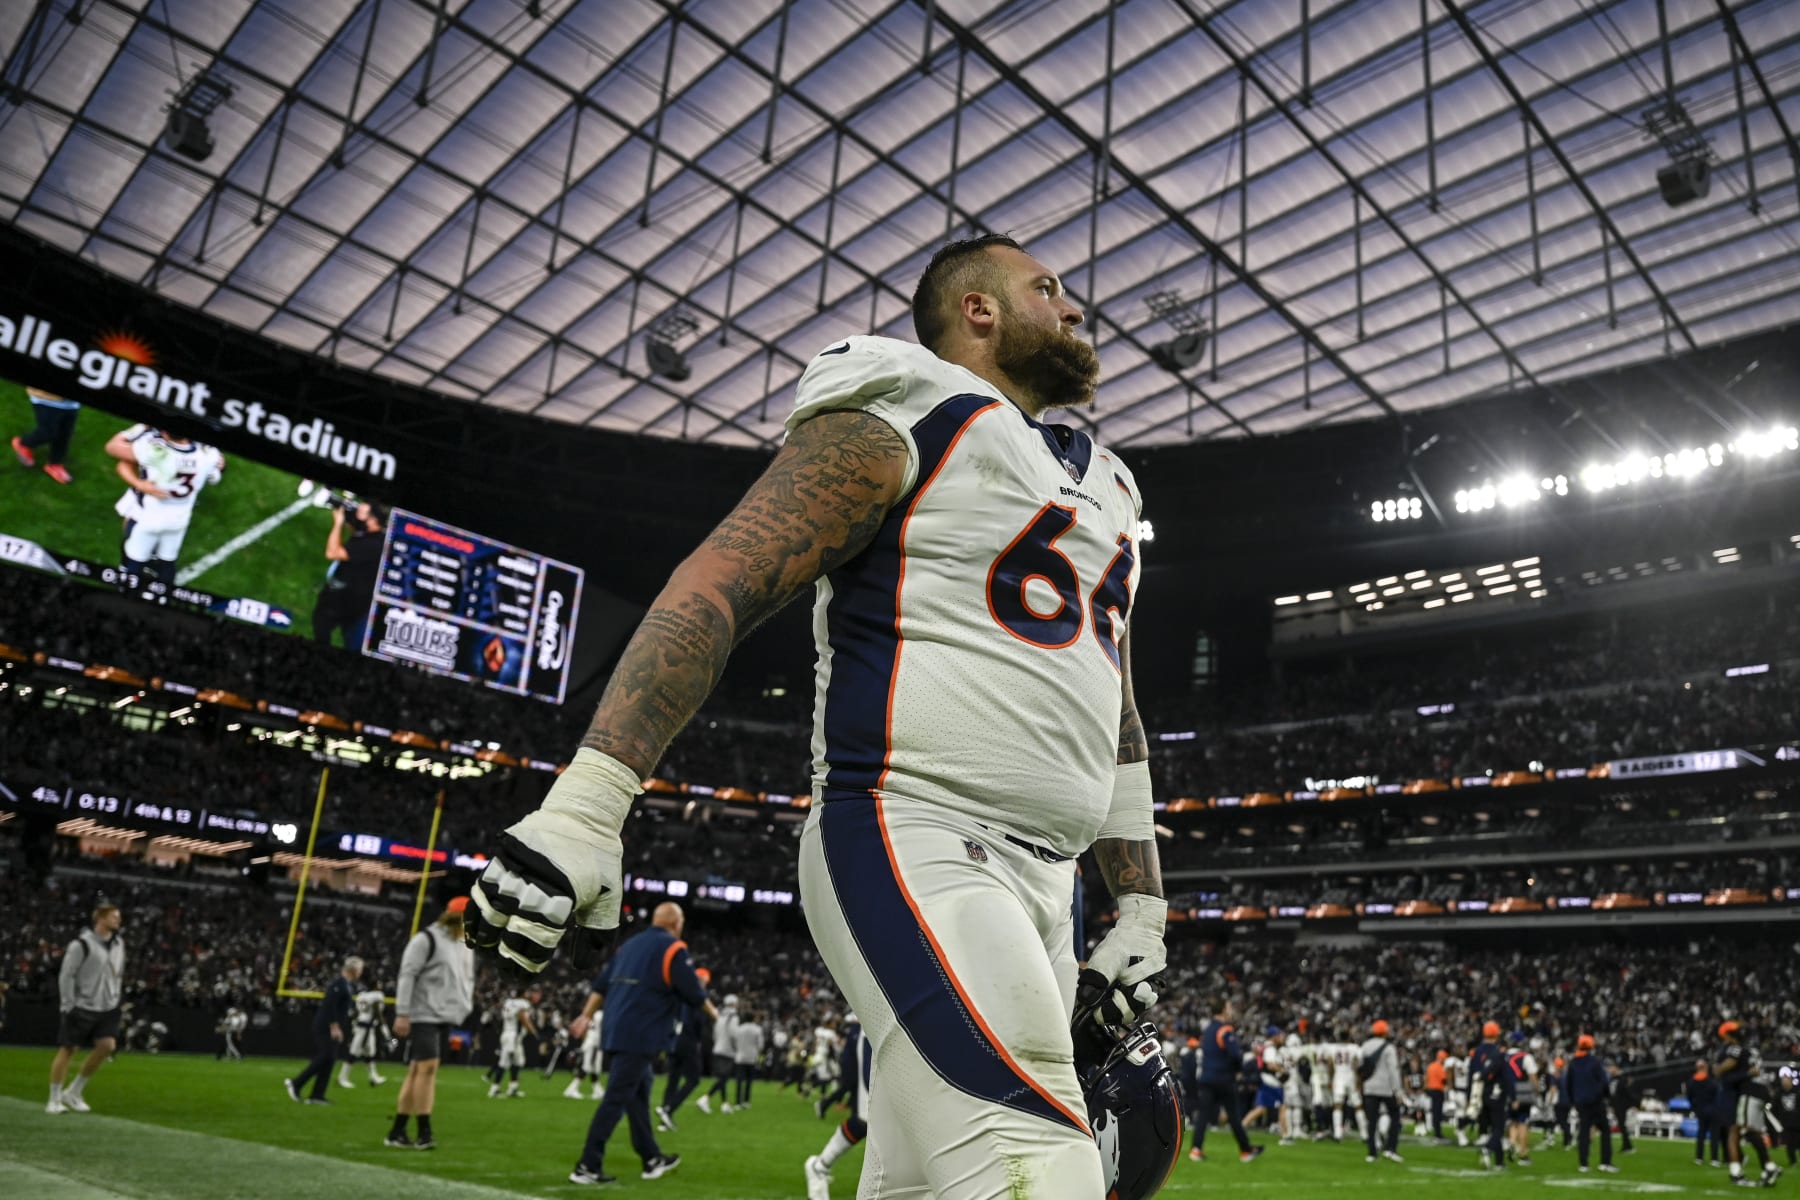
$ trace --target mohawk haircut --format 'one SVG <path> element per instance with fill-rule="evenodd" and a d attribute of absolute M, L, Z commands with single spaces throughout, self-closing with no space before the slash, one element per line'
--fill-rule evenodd
<path fill-rule="evenodd" d="M 916 336 L 921 345 L 936 352 L 951 327 L 951 303 L 971 290 L 997 294 L 999 290 L 997 268 L 986 253 L 991 247 L 1024 248 L 1008 235 L 991 234 L 946 243 L 935 252 L 920 279 L 911 300 L 911 313 Z"/>

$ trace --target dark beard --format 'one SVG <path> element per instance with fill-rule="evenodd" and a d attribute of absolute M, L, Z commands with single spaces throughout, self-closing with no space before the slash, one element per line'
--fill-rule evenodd
<path fill-rule="evenodd" d="M 1045 408 L 1084 408 L 1093 405 L 1100 367 L 1096 351 L 1084 340 L 1059 329 L 1053 332 L 1029 326 L 1003 298 L 1000 304 L 1003 317 L 995 358 L 996 366 L 1024 389 Z"/>

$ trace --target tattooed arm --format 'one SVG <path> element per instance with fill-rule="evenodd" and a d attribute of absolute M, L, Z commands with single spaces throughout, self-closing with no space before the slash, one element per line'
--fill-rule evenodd
<path fill-rule="evenodd" d="M 1159 898 L 1164 896 L 1158 850 L 1153 835 L 1150 841 L 1103 837 L 1093 845 L 1096 859 L 1108 889 L 1115 898 L 1128 893 L 1139 893 Z M 1122 765 L 1147 762 L 1149 756 L 1147 735 L 1135 702 L 1130 669 L 1130 636 L 1128 628 L 1119 641 L 1122 684 L 1122 707 L 1117 762 Z"/>
<path fill-rule="evenodd" d="M 681 728 L 691 719 L 719 680 L 731 650 L 751 631 L 818 578 L 864 550 L 900 493 L 909 455 L 904 441 L 885 421 L 860 411 L 826 412 L 796 427 L 768 469 L 705 542 L 678 567 L 628 642 L 581 745 L 609 754 L 647 778 Z"/>

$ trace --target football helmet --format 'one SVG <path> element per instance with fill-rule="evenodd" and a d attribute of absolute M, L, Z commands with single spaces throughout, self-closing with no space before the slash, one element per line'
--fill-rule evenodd
<path fill-rule="evenodd" d="M 1147 1200 L 1163 1187 L 1179 1159 L 1184 1127 L 1176 1081 L 1161 1053 L 1160 1036 L 1155 1026 L 1147 1021 L 1131 1027 L 1104 1026 L 1078 1019 L 1075 1034 L 1075 1060 L 1086 1103 L 1088 1119 L 1100 1150 L 1107 1200 Z"/>

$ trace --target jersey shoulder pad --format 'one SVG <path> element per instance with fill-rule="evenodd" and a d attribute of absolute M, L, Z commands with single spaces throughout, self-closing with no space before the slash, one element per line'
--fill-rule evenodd
<path fill-rule="evenodd" d="M 969 392 L 999 397 L 989 384 L 964 369 L 943 361 L 921 346 L 889 337 L 853 336 L 824 349 L 808 365 L 797 386 L 795 407 L 785 422 L 789 434 L 806 421 L 825 412 L 853 410 L 865 411 L 888 423 L 906 443 L 909 459 L 902 490 L 911 488 L 916 478 L 919 457 L 912 431 L 914 426 L 951 396 Z"/>

